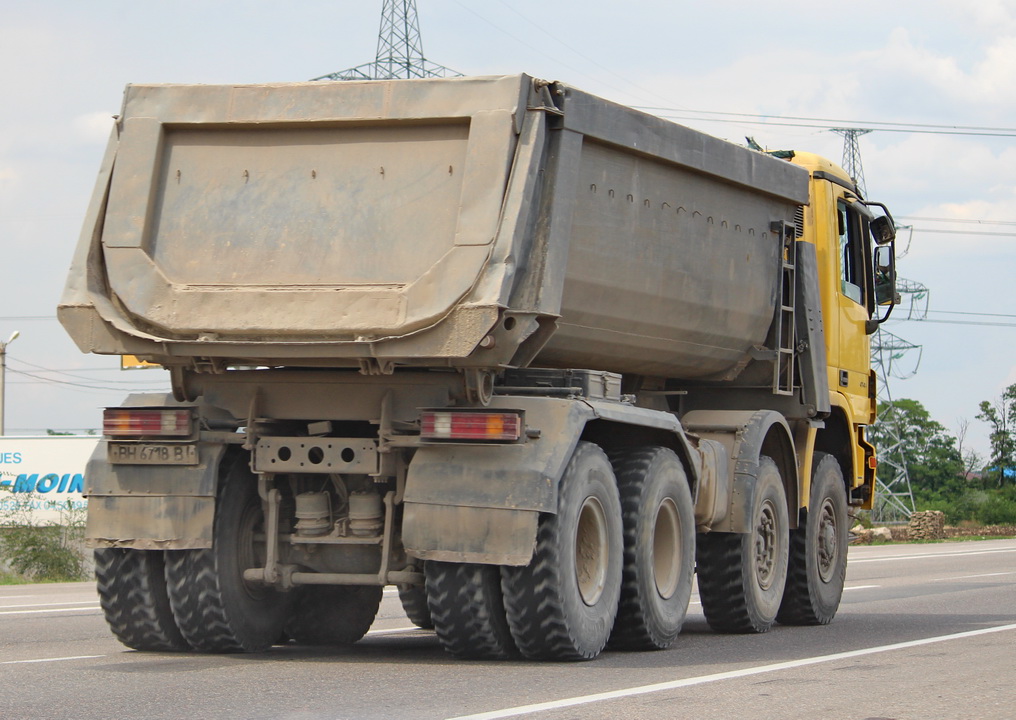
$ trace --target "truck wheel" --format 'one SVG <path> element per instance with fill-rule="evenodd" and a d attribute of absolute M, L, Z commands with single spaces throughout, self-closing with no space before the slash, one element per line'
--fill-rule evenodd
<path fill-rule="evenodd" d="M 180 631 L 194 649 L 206 652 L 256 652 L 268 649 L 282 634 L 286 608 L 283 594 L 270 587 L 245 581 L 242 576 L 245 569 L 264 566 L 263 512 L 255 481 L 244 462 L 238 459 L 221 482 L 217 502 L 212 549 L 166 551 L 166 576 L 171 607 Z"/>
<path fill-rule="evenodd" d="M 410 621 L 419 628 L 430 630 L 434 629 L 434 624 L 428 604 L 425 586 L 416 585 L 398 584 L 398 591 L 401 603 L 404 611 Z"/>
<path fill-rule="evenodd" d="M 751 508 L 752 531 L 747 533 L 706 533 L 699 536 L 697 547 L 697 569 L 700 596 L 707 621 L 714 631 L 736 633 L 762 633 L 770 629 L 779 610 L 787 575 L 789 536 L 788 532 L 789 522 L 785 493 L 778 468 L 771 458 L 763 456 L 760 462 Z"/>
<path fill-rule="evenodd" d="M 352 644 L 361 639 L 370 628 L 378 612 L 383 592 L 382 586 L 305 586 L 296 591 L 297 597 L 288 615 L 285 627 L 286 635 L 299 644 L 320 646 Z"/>
<path fill-rule="evenodd" d="M 526 567 L 502 567 L 502 583 L 508 622 L 517 645 L 524 656 L 531 659 L 564 660 L 584 660 L 596 657 L 607 643 L 616 614 L 621 582 L 623 532 L 619 496 L 610 462 L 598 445 L 581 441 L 576 448 L 558 488 L 557 514 L 541 514 L 534 557 Z"/>
<path fill-rule="evenodd" d="M 694 508 L 685 472 L 680 460 L 669 448 L 651 447 L 627 451 L 612 457 L 620 495 L 624 529 L 624 561 L 619 609 L 609 641 L 610 648 L 632 650 L 665 649 L 671 645 L 679 633 L 685 619 L 692 589 L 695 558 L 695 533 Z"/>
<path fill-rule="evenodd" d="M 100 603 L 107 621 L 114 635 L 127 647 L 144 651 L 183 651 L 191 648 L 177 627 L 172 613 L 166 588 L 164 552 L 133 549 L 109 548 L 94 551 L 95 572 Z"/>
<path fill-rule="evenodd" d="M 498 566 L 428 561 L 425 566 L 427 601 L 437 636 L 444 650 L 456 657 L 475 659 L 502 659 L 514 656 L 518 653 L 506 620 Z"/>
<path fill-rule="evenodd" d="M 782 604 L 777 618 L 779 622 L 792 625 L 822 625 L 830 623 L 838 609 L 845 581 L 848 540 L 848 528 L 846 490 L 841 467 L 834 456 L 824 453 L 815 453 L 809 508 L 799 528 L 790 532 L 790 551 L 788 575 Z"/>

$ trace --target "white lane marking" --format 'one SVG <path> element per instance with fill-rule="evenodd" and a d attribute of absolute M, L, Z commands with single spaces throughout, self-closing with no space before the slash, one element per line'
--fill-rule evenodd
<path fill-rule="evenodd" d="M 932 582 L 941 582 L 960 579 L 966 579 L 1012 575 L 1016 574 L 1016 572 L 997 572 L 995 573 L 988 573 L 948 578 L 941 578 Z"/>
<path fill-rule="evenodd" d="M 848 560 L 848 565 L 851 565 L 876 562 L 884 562 L 900 560 L 929 559 L 947 557 L 962 557 L 987 554 L 1008 553 L 1016 553 L 1016 548 L 998 549 L 962 552 L 950 552 L 906 555 L 898 555 L 875 558 L 852 558 Z"/>
<path fill-rule="evenodd" d="M 45 663 L 89 659 L 94 659 L 104 657 L 104 655 L 90 655 L 86 656 L 76 656 L 53 658 L 34 659 L 26 660 L 4 661 L 0 662 L 0 665 L 25 664 Z"/>
<path fill-rule="evenodd" d="M 26 610 L 0 611 L 0 615 L 41 614 L 39 613 L 75 612 L 96 610 L 101 610 L 100 605 L 92 605 L 94 606 L 75 608 L 58 608 L 35 610 Z"/>
<path fill-rule="evenodd" d="M 492 720 L 532 714 L 623 698 L 666 691 L 730 679 L 737 679 L 750 676 L 870 655 L 999 632 L 1016 630 L 1016 624 L 1005 625 L 899 643 L 831 654 L 713 674 L 595 694 L 575 697 L 554 701 L 514 707 L 470 715 L 452 717 L 447 720 Z"/>
<path fill-rule="evenodd" d="M 882 587 L 879 585 L 861 585 L 859 586 L 844 587 L 844 591 L 876 588 Z"/>
<path fill-rule="evenodd" d="M 3 609 L 39 607 L 53 607 L 79 605 L 94 605 L 95 601 L 91 600 L 89 601 L 63 602 L 55 603 L 38 603 L 15 605 L 6 605 L 0 606 Z"/>
<path fill-rule="evenodd" d="M 390 634 L 403 633 L 413 631 L 421 631 L 422 629 L 415 626 L 410 627 L 387 629 L 371 630 L 366 633 L 367 636 L 386 635 Z M 431 631 L 425 631 L 429 633 Z"/>

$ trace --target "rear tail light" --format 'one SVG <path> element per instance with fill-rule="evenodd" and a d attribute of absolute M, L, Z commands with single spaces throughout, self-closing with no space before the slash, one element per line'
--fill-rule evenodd
<path fill-rule="evenodd" d="M 191 411 L 187 409 L 151 408 L 106 408 L 103 417 L 103 432 L 105 436 L 113 438 L 169 437 L 185 437 L 191 435 Z"/>
<path fill-rule="evenodd" d="M 521 437 L 522 420 L 519 412 L 437 411 L 426 411 L 421 414 L 421 438 L 427 440 L 506 441 L 516 441 Z"/>

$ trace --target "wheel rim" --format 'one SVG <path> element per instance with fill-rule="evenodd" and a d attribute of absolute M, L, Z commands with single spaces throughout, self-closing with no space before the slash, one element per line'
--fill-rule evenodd
<path fill-rule="evenodd" d="M 680 570 L 677 563 L 681 555 L 680 521 L 678 511 L 673 499 L 667 497 L 658 508 L 655 522 L 653 542 L 653 567 L 656 589 L 662 599 L 670 599 L 676 591 L 680 581 Z"/>
<path fill-rule="evenodd" d="M 755 563 L 756 575 L 759 586 L 764 590 L 768 590 L 777 575 L 778 535 L 779 527 L 776 509 L 772 502 L 767 500 L 762 506 L 755 535 Z"/>
<path fill-rule="evenodd" d="M 837 525 L 835 511 L 831 500 L 827 498 L 821 505 L 817 533 L 817 554 L 818 572 L 822 581 L 828 583 L 833 579 L 838 559 L 839 551 L 837 543 Z"/>
<path fill-rule="evenodd" d="M 241 584 L 248 596 L 256 600 L 262 599 L 266 594 L 268 590 L 264 584 L 258 583 L 251 583 L 242 577 L 243 571 L 248 568 L 264 567 L 266 555 L 265 540 L 263 528 L 263 513 L 259 502 L 255 500 L 249 503 L 242 513 L 236 536 L 239 571 L 241 575 Z"/>
<path fill-rule="evenodd" d="M 575 558 L 576 577 L 579 591 L 584 603 L 589 606 L 594 606 L 604 592 L 609 560 L 606 516 L 602 505 L 596 497 L 587 497 L 580 508 L 576 535 Z"/>

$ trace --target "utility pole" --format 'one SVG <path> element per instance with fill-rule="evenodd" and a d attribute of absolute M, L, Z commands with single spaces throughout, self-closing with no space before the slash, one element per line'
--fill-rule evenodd
<path fill-rule="evenodd" d="M 883 408 L 876 418 L 889 442 L 877 448 L 878 466 L 874 503 L 871 515 L 873 522 L 896 522 L 906 520 L 915 511 L 915 507 L 906 459 L 903 428 L 900 427 L 900 418 L 894 410 L 889 381 L 894 363 L 907 352 L 921 347 L 909 343 L 882 329 L 881 324 L 871 340 L 870 351 L 871 362 L 877 373 L 876 403 Z M 867 196 L 858 138 L 873 130 L 857 128 L 837 128 L 832 131 L 844 136 L 842 167 L 853 180 L 862 198 Z M 900 279 L 897 290 L 908 282 Z"/>
<path fill-rule="evenodd" d="M 5 386 L 6 364 L 6 358 L 7 346 L 15 340 L 19 335 L 19 331 L 15 330 L 11 335 L 6 342 L 0 342 L 0 437 L 5 434 L 4 416 L 5 404 Z"/>
<path fill-rule="evenodd" d="M 355 67 L 314 78 L 312 80 L 349 80 L 402 79 L 462 76 L 458 72 L 429 61 L 424 56 L 415 0 L 384 0 L 375 60 Z"/>

